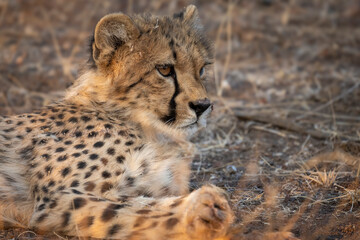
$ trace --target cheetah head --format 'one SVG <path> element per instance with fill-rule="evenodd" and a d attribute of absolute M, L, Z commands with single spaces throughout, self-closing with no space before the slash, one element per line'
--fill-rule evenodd
<path fill-rule="evenodd" d="M 207 118 L 212 109 L 212 105 L 208 98 L 204 83 L 206 76 L 206 70 L 213 60 L 211 45 L 204 35 L 199 19 L 196 6 L 190 5 L 183 11 L 171 17 L 167 16 L 161 17 L 153 16 L 149 14 L 130 16 L 120 13 L 111 14 L 104 17 L 97 23 L 91 47 L 91 77 L 87 77 L 86 90 L 80 90 L 86 92 L 86 96 L 91 99 L 92 103 L 102 103 L 109 111 L 118 112 L 123 109 L 131 113 L 141 113 L 151 117 L 154 121 L 189 134 L 196 132 L 199 128 L 205 126 Z M 79 85 L 85 85 L 81 82 L 74 85 L 79 89 Z"/>

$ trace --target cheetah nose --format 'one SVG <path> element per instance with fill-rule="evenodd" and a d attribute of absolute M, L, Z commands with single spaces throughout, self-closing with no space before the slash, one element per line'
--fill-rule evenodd
<path fill-rule="evenodd" d="M 206 99 L 202 99 L 192 102 L 189 103 L 189 107 L 193 110 L 195 111 L 197 117 L 199 118 L 202 114 L 203 113 L 210 107 L 212 107 L 212 105 L 209 99 L 205 98 Z"/>

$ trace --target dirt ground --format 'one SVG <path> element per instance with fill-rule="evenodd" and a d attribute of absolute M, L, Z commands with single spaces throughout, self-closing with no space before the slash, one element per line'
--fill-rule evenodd
<path fill-rule="evenodd" d="M 200 0 L 195 3 L 198 7 L 204 25 L 215 46 L 216 62 L 208 81 L 208 87 L 215 105 L 209 126 L 193 139 L 199 150 L 192 166 L 193 171 L 190 188 L 194 189 L 209 182 L 222 187 L 229 192 L 237 220 L 232 231 L 232 239 L 279 239 L 290 232 L 299 239 L 360 239 L 360 67 L 360 3 L 356 0 L 286 0 L 210 1 Z M 107 13 L 119 11 L 133 13 L 148 11 L 158 14 L 172 13 L 193 2 L 185 0 L 174 1 L 56 0 L 49 1 L 43 0 L 0 0 L 0 114 L 7 115 L 28 112 L 59 99 L 80 73 L 88 58 L 88 40 L 97 21 Z M 43 235 L 22 229 L 8 229 L 0 232 L 0 239 L 67 239 L 59 235 Z"/>

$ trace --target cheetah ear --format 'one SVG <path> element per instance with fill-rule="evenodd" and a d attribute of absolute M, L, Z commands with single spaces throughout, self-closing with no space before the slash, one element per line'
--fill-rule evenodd
<path fill-rule="evenodd" d="M 184 12 L 184 21 L 187 21 L 191 22 L 198 21 L 199 19 L 198 11 L 196 6 L 194 5 L 190 5 L 188 6 L 187 6 Z"/>
<path fill-rule="evenodd" d="M 105 62 L 109 62 L 111 60 L 112 54 L 115 50 L 124 45 L 130 41 L 137 38 L 140 34 L 140 31 L 130 17 L 124 14 L 120 13 L 105 15 L 97 24 L 95 30 L 94 37 L 94 41 L 92 45 L 92 55 L 95 62 L 98 65 Z"/>
<path fill-rule="evenodd" d="M 201 28 L 202 26 L 200 22 L 200 20 L 197 8 L 195 5 L 190 5 L 186 7 L 184 11 L 180 12 L 181 13 L 174 14 L 174 18 L 178 18 L 182 20 L 183 22 L 194 26 L 194 27 Z"/>

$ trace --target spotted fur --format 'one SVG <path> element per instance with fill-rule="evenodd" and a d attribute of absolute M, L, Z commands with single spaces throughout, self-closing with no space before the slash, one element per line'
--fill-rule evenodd
<path fill-rule="evenodd" d="M 184 11 L 171 17 L 161 17 L 146 15 L 130 17 L 122 13 L 110 14 L 101 19 L 96 26 L 92 43 L 90 67 L 71 87 L 62 101 L 36 112 L 18 116 L 0 117 L 0 210 L 2 227 L 16 225 L 40 231 L 59 232 L 67 235 L 119 239 L 212 239 L 223 236 L 234 218 L 222 189 L 209 185 L 188 194 L 189 168 L 195 150 L 186 138 L 206 124 L 206 119 L 212 108 L 204 87 L 204 67 L 212 62 L 211 46 L 203 34 L 195 6 L 188 6 Z M 170 73 L 164 76 L 158 68 L 166 69 Z"/>

